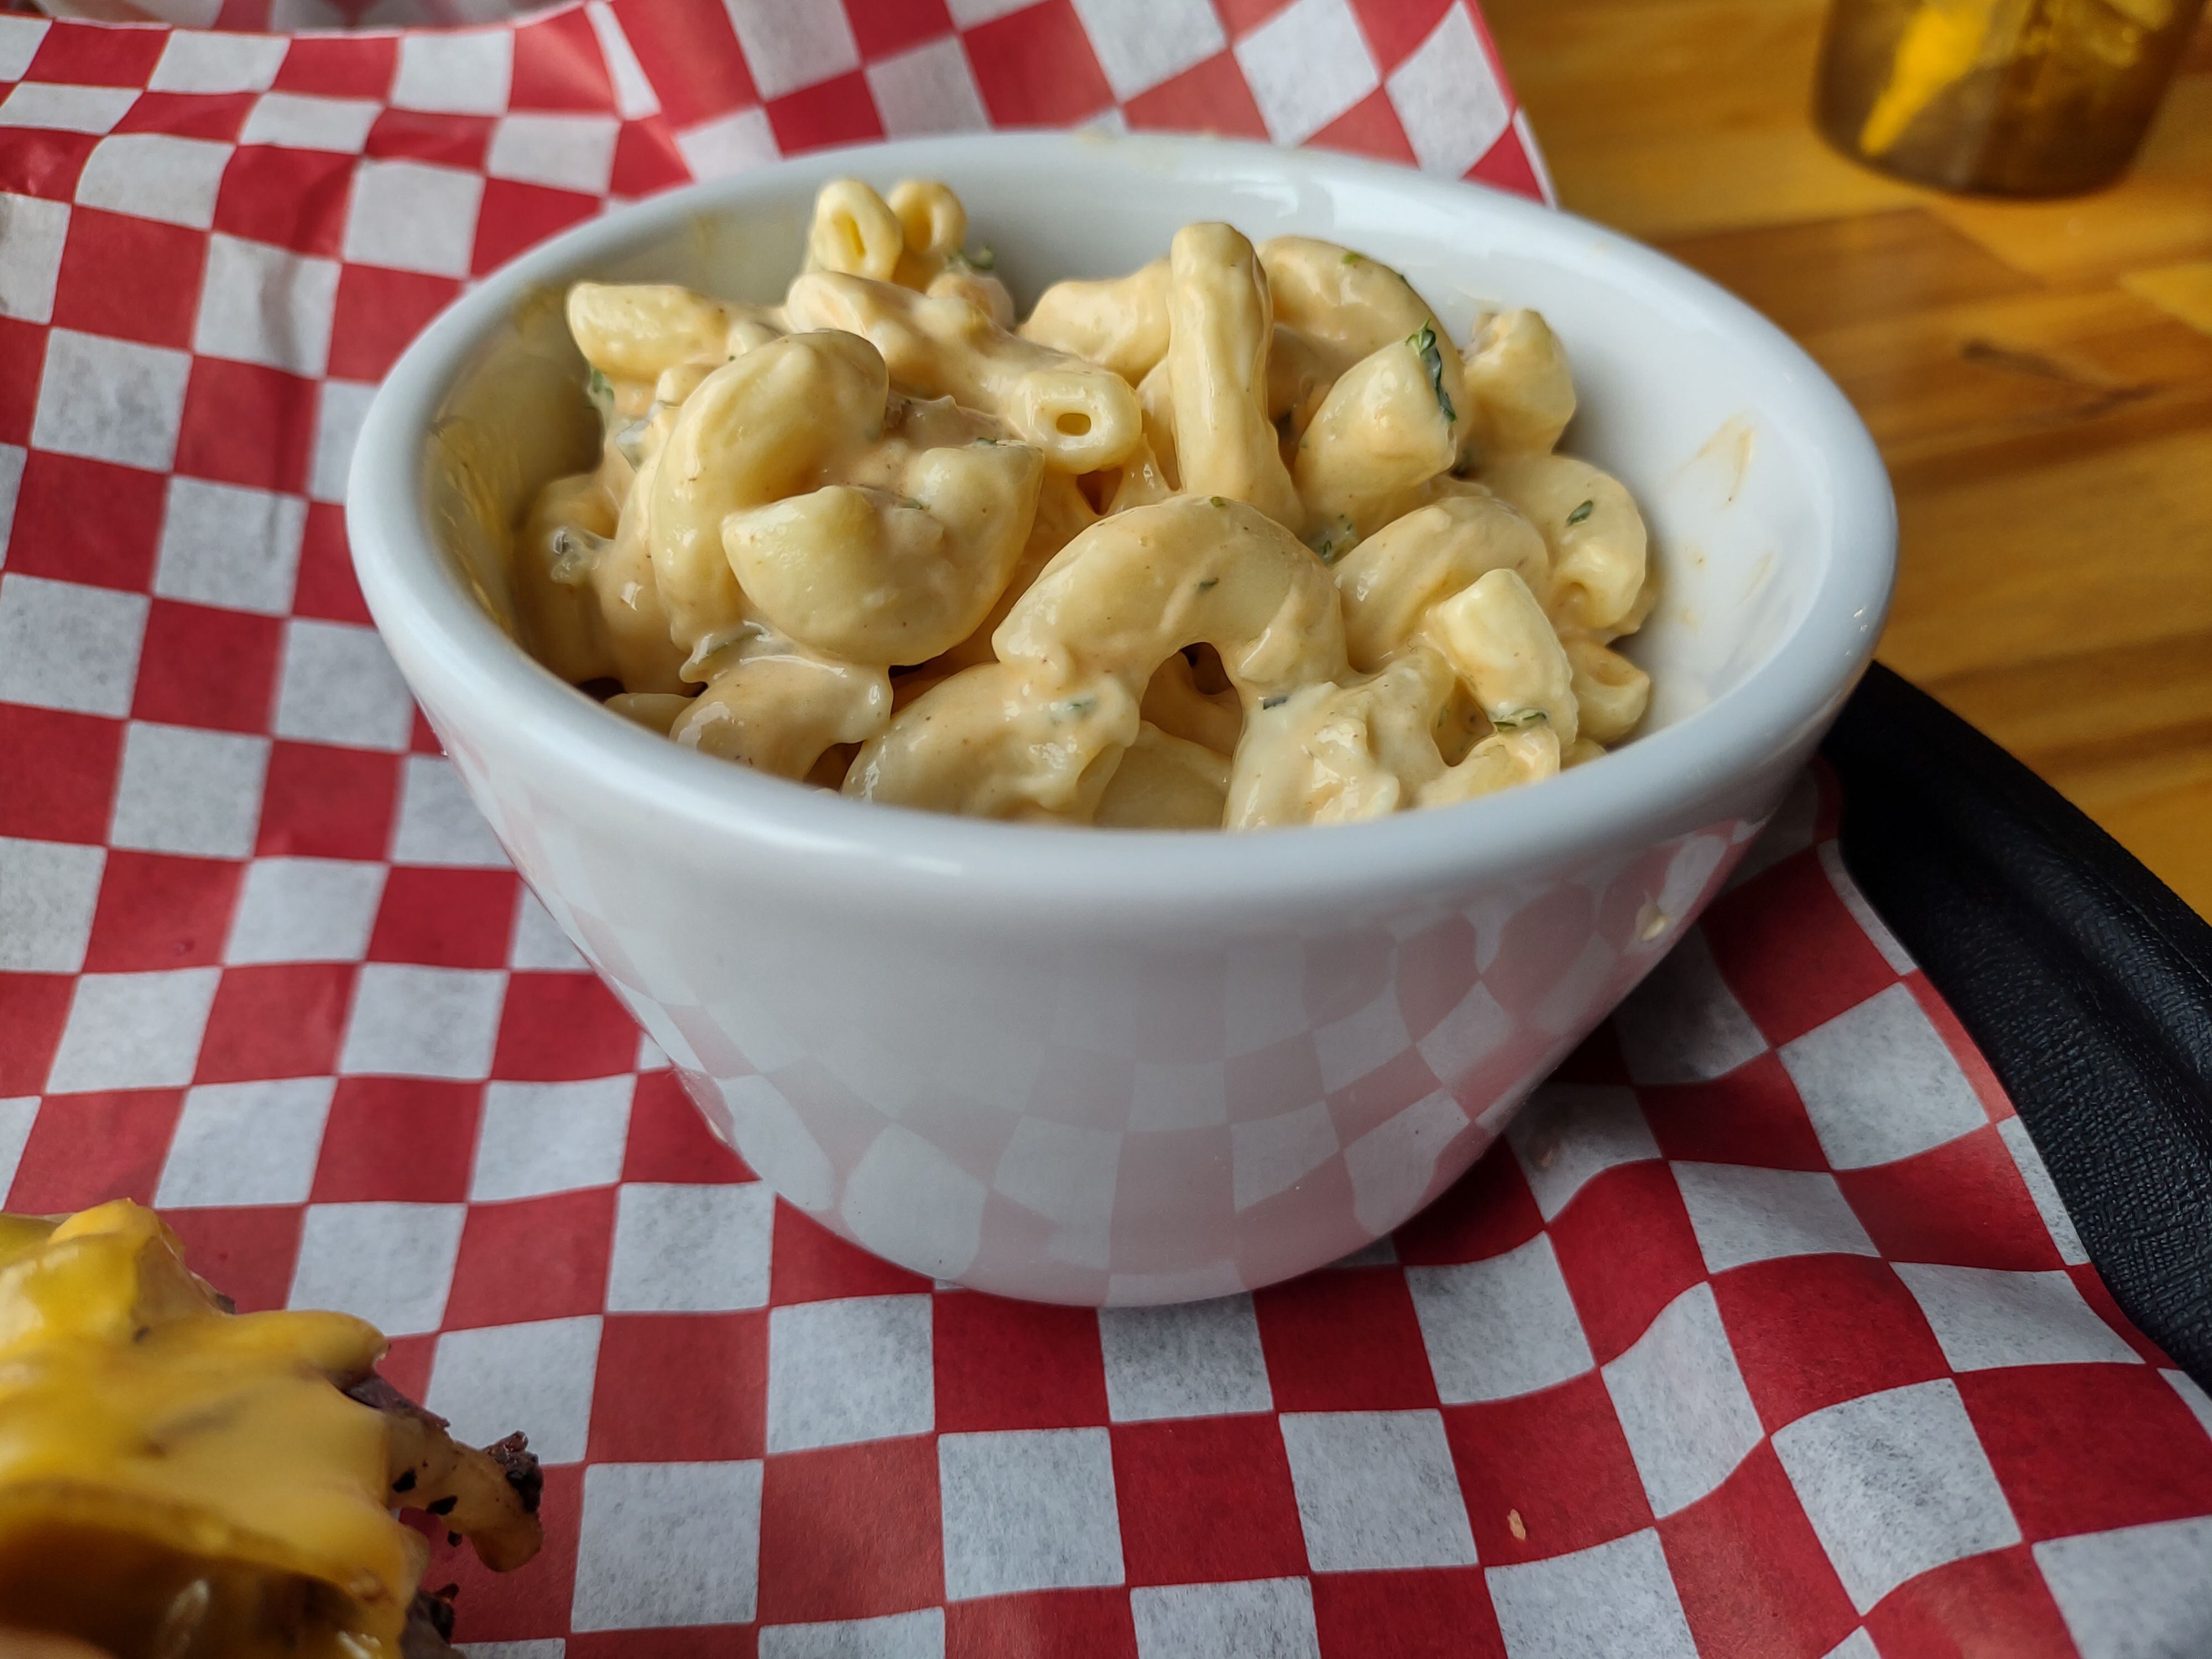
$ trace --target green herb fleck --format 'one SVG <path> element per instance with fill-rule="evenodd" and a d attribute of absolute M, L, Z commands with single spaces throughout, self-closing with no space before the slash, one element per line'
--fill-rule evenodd
<path fill-rule="evenodd" d="M 1261 706 L 1263 710 L 1273 709 L 1288 702 L 1287 693 L 1263 698 Z"/>
<path fill-rule="evenodd" d="M 1335 524 L 1310 536 L 1308 543 L 1324 564 L 1333 565 L 1343 553 L 1349 550 L 1355 538 L 1353 527 L 1348 518 L 1340 516 Z"/>
<path fill-rule="evenodd" d="M 980 245 L 974 249 L 966 252 L 963 256 L 965 264 L 973 270 L 981 272 L 989 272 L 995 268 L 995 252 L 988 245 Z"/>
<path fill-rule="evenodd" d="M 587 381 L 587 397 L 604 419 L 611 415 L 613 408 L 614 396 L 612 383 L 604 372 L 595 368 L 591 370 Z"/>
<path fill-rule="evenodd" d="M 1209 505 L 1215 508 L 1224 508 L 1227 504 L 1226 499 L 1219 495 L 1213 495 L 1209 498 Z"/>
<path fill-rule="evenodd" d="M 1407 343 L 1416 352 L 1428 373 L 1435 398 L 1448 422 L 1456 422 L 1456 411 L 1444 387 L 1442 349 L 1433 327 L 1425 323 L 1421 329 L 1408 338 Z"/>
<path fill-rule="evenodd" d="M 1198 581 L 1195 591 L 1199 592 L 1205 592 L 1218 586 L 1218 578 L 1209 577 Z"/>
<path fill-rule="evenodd" d="M 1505 711 L 1490 715 L 1492 725 L 1500 731 L 1516 730 L 1548 722 L 1548 714 L 1540 708 L 1522 708 Z"/>
<path fill-rule="evenodd" d="M 1582 523 L 1591 516 L 1595 509 L 1595 500 L 1584 500 L 1568 514 L 1565 521 L 1566 526 L 1573 526 Z"/>
<path fill-rule="evenodd" d="M 1358 252 L 1346 250 L 1342 256 L 1342 264 L 1347 266 L 1356 265 L 1364 262 L 1364 256 Z"/>
<path fill-rule="evenodd" d="M 1054 719 L 1079 719 L 1090 713 L 1096 708 L 1096 698 L 1089 695 L 1067 699 L 1053 705 Z"/>

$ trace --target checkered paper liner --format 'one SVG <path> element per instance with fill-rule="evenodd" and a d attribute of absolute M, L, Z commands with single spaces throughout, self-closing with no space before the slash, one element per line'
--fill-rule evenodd
<path fill-rule="evenodd" d="M 374 382 L 418 326 L 472 276 L 611 201 L 823 143 L 996 122 L 1201 127 L 1362 149 L 1540 194 L 1541 176 L 1476 15 L 1448 0 L 613 1 L 488 30 L 290 39 L 0 19 L 0 1189 L 13 1209 L 63 1211 L 123 1194 L 161 1206 L 206 1273 L 246 1305 L 351 1308 L 394 1335 L 389 1374 L 479 1441 L 523 1426 L 548 1463 L 544 1556 L 504 1579 L 441 1552 L 430 1581 L 459 1580 L 460 1640 L 501 1659 L 695 1655 L 1360 1656 L 2127 1654 L 2212 1650 L 2212 1404 L 2121 1318 L 2085 1258 L 2021 1126 L 1949 1012 L 1858 897 L 1835 855 L 1832 801 L 1807 786 L 1698 928 L 1462 1183 L 1388 1243 L 1297 1283 L 1190 1307 L 1100 1312 L 1015 1304 L 933 1285 L 854 1250 L 778 1202 L 706 1131 L 668 1068 L 519 884 L 377 645 L 346 562 L 337 500 L 351 434 Z M 1391 1017 L 1425 1041 L 1468 988 L 1441 960 L 1436 985 L 1401 977 Z M 220 21 L 298 22 L 287 0 L 223 1 Z"/>

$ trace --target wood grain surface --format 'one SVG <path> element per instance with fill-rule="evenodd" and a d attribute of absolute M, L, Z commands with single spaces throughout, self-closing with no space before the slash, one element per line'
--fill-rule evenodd
<path fill-rule="evenodd" d="M 1957 198 L 1895 181 L 1841 159 L 1816 135 L 1807 112 L 1823 5 L 1817 0 L 1484 0 L 1486 14 L 1568 207 L 1639 236 L 1703 270 L 1775 319 L 1837 378 L 1881 445 L 1897 488 L 1903 532 L 1900 584 L 1880 656 L 2024 759 L 2205 915 L 2212 917 L 2212 18 L 2197 38 L 2133 173 L 2093 197 L 2034 204 Z"/>

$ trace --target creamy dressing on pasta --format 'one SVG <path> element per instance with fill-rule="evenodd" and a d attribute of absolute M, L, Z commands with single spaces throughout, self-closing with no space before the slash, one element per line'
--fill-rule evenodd
<path fill-rule="evenodd" d="M 1188 225 L 1162 257 L 1123 277 L 1055 283 L 1022 322 L 946 186 L 909 179 L 885 194 L 849 179 L 823 187 L 808 235 L 806 264 L 779 307 L 735 304 L 667 285 L 575 285 L 567 311 L 607 433 L 598 469 L 546 484 L 514 532 L 514 571 L 524 640 L 572 683 L 605 688 L 613 712 L 687 746 L 865 799 L 1017 820 L 1175 829 L 1331 823 L 1468 799 L 1550 776 L 1631 736 L 1648 703 L 1649 678 L 1612 647 L 1650 607 L 1644 522 L 1620 482 L 1555 448 L 1576 404 L 1565 351 L 1535 311 L 1488 314 L 1462 349 L 1402 275 L 1354 250 L 1300 236 L 1254 244 L 1225 223 Z"/>

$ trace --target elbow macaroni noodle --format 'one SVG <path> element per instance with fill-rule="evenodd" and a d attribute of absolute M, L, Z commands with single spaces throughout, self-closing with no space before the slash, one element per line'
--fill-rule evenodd
<path fill-rule="evenodd" d="M 636 724 L 712 755 L 872 801 L 998 818 L 1131 828 L 1235 829 L 1349 821 L 1469 799 L 1552 775 L 1632 736 L 1648 704 L 1649 677 L 1613 647 L 1651 606 L 1645 525 L 1626 489 L 1595 466 L 1554 452 L 1576 405 L 1565 352 L 1537 312 L 1504 309 L 1480 319 L 1463 350 L 1401 274 L 1353 251 L 1303 236 L 1253 243 L 1225 223 L 1187 225 L 1164 256 L 1122 277 L 1054 283 L 1022 321 L 951 189 L 909 179 L 885 194 L 848 179 L 820 191 L 800 273 L 779 307 L 717 300 L 673 285 L 576 283 L 566 311 L 605 431 L 598 466 L 544 485 L 514 532 L 518 633 L 542 663 Z"/>

